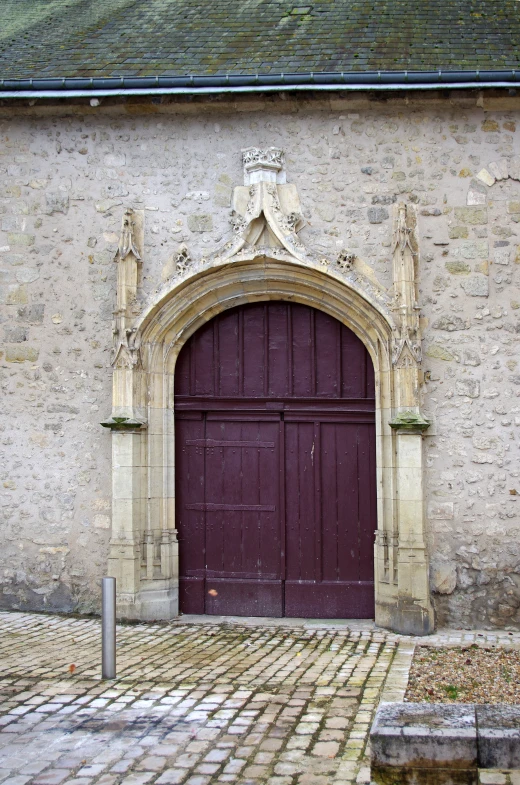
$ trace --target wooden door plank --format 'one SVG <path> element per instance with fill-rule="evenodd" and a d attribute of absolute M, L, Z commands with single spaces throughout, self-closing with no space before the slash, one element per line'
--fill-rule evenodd
<path fill-rule="evenodd" d="M 359 580 L 359 524 L 360 502 L 364 503 L 359 494 L 359 476 L 357 444 L 357 425 L 338 425 L 338 447 L 337 460 L 342 462 L 338 467 L 341 473 L 338 479 L 338 505 L 340 512 L 340 521 L 338 533 L 338 574 L 339 580 L 347 581 Z"/>
<path fill-rule="evenodd" d="M 330 581 L 336 581 L 340 580 L 339 571 L 339 530 L 341 523 L 340 519 L 342 514 L 340 510 L 338 483 L 343 481 L 342 472 L 341 456 L 338 456 L 338 428 L 334 423 L 322 422 L 321 427 L 322 444 L 321 465 L 322 500 L 321 511 L 321 522 L 323 533 L 323 545 L 322 560 L 323 580 Z"/>
<path fill-rule="evenodd" d="M 340 397 L 341 391 L 339 360 L 340 323 L 323 312 L 317 311 L 315 316 L 316 366 L 316 397 Z"/>
<path fill-rule="evenodd" d="M 240 352 L 241 341 L 239 335 L 239 313 L 236 308 L 225 316 L 228 317 L 217 320 L 216 327 L 218 334 L 219 356 L 218 355 L 219 383 L 216 395 L 221 396 L 240 397 L 239 377 L 242 370 Z"/>
<path fill-rule="evenodd" d="M 317 559 L 316 540 L 315 497 L 314 466 L 314 422 L 308 423 L 286 423 L 285 437 L 286 441 L 286 459 L 285 486 L 286 508 L 286 568 L 287 580 L 317 580 Z"/>
<path fill-rule="evenodd" d="M 292 332 L 292 397 L 300 398 L 304 397 L 309 398 L 313 395 L 313 371 L 312 367 L 313 357 L 312 349 L 314 338 L 312 327 L 313 321 L 311 317 L 312 312 L 310 308 L 292 306 L 291 310 Z"/>
<path fill-rule="evenodd" d="M 243 327 L 243 397 L 250 398 L 264 397 L 264 386 L 266 378 L 265 314 L 265 306 L 261 304 L 244 308 Z"/>
<path fill-rule="evenodd" d="M 176 527 L 178 531 L 180 563 L 180 583 L 179 587 L 181 607 L 185 613 L 204 613 L 205 549 L 205 515 L 203 511 L 190 509 L 190 504 L 204 495 L 204 450 L 188 446 L 185 442 L 204 436 L 204 420 L 176 420 L 176 463 L 179 473 L 176 485 Z"/>
<path fill-rule="evenodd" d="M 374 571 L 373 554 L 375 534 L 377 527 L 377 506 L 375 452 L 375 427 L 371 425 L 358 425 L 358 456 L 359 496 L 362 501 L 360 505 L 359 536 L 359 580 L 374 580 Z"/>
<path fill-rule="evenodd" d="M 288 393 L 287 354 L 288 316 L 287 304 L 275 302 L 269 304 L 268 315 L 268 395 L 276 397 L 286 397 Z"/>
<path fill-rule="evenodd" d="M 197 331 L 190 340 L 189 344 L 191 348 L 190 355 L 190 394 L 198 396 L 207 395 L 214 395 L 214 340 L 213 329 Z"/>

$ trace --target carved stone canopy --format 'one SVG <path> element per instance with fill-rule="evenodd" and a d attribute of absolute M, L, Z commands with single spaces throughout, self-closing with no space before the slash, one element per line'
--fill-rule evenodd
<path fill-rule="evenodd" d="M 268 182 L 282 184 L 286 182 L 284 153 L 280 148 L 272 147 L 263 150 L 256 147 L 252 147 L 242 150 L 242 156 L 244 171 L 244 185 L 247 186 L 261 182 Z"/>
<path fill-rule="evenodd" d="M 252 261 L 261 257 L 304 265 L 324 270 L 348 280 L 349 285 L 363 292 L 383 309 L 390 321 L 392 317 L 390 310 L 390 295 L 377 279 L 373 270 L 348 249 L 344 247 L 330 258 L 306 245 L 299 235 L 305 224 L 299 197 L 296 185 L 286 182 L 284 151 L 277 147 L 266 148 L 250 147 L 242 151 L 245 185 L 235 186 L 233 193 L 230 219 L 232 234 L 222 246 L 206 256 L 195 258 L 185 245 L 181 245 L 173 258 L 174 272 L 165 283 L 167 287 L 171 286 L 173 278 L 187 278 L 207 267 L 216 267 L 234 262 Z M 156 290 L 153 296 L 159 293 L 164 287 Z"/>

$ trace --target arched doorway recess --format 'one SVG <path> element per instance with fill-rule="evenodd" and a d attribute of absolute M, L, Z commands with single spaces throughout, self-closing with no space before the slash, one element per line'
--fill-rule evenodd
<path fill-rule="evenodd" d="M 132 321 L 132 329 L 119 330 L 121 346 L 114 363 L 112 416 L 102 424 L 112 431 L 113 496 L 112 527 L 108 569 L 118 584 L 118 613 L 122 618 L 169 619 L 178 615 L 178 544 L 175 514 L 175 419 L 174 396 L 176 362 L 184 344 L 206 322 L 231 308 L 250 303 L 277 301 L 298 303 L 320 311 L 344 324 L 362 341 L 372 360 L 375 377 L 375 438 L 377 501 L 377 528 L 374 559 L 375 623 L 404 633 L 427 634 L 433 630 L 424 529 L 422 433 L 425 424 L 418 402 L 418 363 L 412 359 L 415 348 L 405 325 L 397 335 L 392 313 L 354 281 L 346 283 L 341 274 L 324 271 L 320 264 L 270 258 L 254 250 L 247 258 L 194 269 L 189 275 L 172 280 L 156 293 L 141 315 Z M 125 293 L 126 279 L 122 274 L 118 292 Z M 395 269 L 403 253 L 396 244 Z"/>
<path fill-rule="evenodd" d="M 364 345 L 350 329 L 321 311 L 296 303 L 270 301 L 227 310 L 204 325 L 184 345 L 177 360 L 175 381 L 176 521 L 179 541 L 179 608 L 184 613 L 251 616 L 337 618 L 374 618 L 374 539 L 376 528 L 375 391 L 373 364 Z"/>

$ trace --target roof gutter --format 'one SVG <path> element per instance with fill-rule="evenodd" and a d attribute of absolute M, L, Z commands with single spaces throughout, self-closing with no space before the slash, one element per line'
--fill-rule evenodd
<path fill-rule="evenodd" d="M 206 76 L 150 77 L 62 78 L 14 79 L 0 79 L 0 99 L 26 99 L 140 96 L 185 95 L 193 96 L 232 93 L 277 92 L 310 90 L 329 91 L 377 91 L 463 89 L 514 89 L 520 85 L 520 73 L 515 70 L 500 70 L 444 71 L 440 69 L 435 71 L 322 72 L 262 74 L 237 74 Z"/>

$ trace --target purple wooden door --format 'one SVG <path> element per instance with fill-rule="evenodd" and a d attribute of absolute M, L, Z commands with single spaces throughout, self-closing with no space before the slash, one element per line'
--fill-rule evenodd
<path fill-rule="evenodd" d="M 176 370 L 176 516 L 180 545 L 180 599 L 182 612 L 232 615 L 350 618 L 373 618 L 373 540 L 376 527 L 374 417 L 374 377 L 372 364 L 361 341 L 343 325 L 325 314 L 302 305 L 272 302 L 233 309 L 212 320 L 195 334 L 182 349 Z"/>

